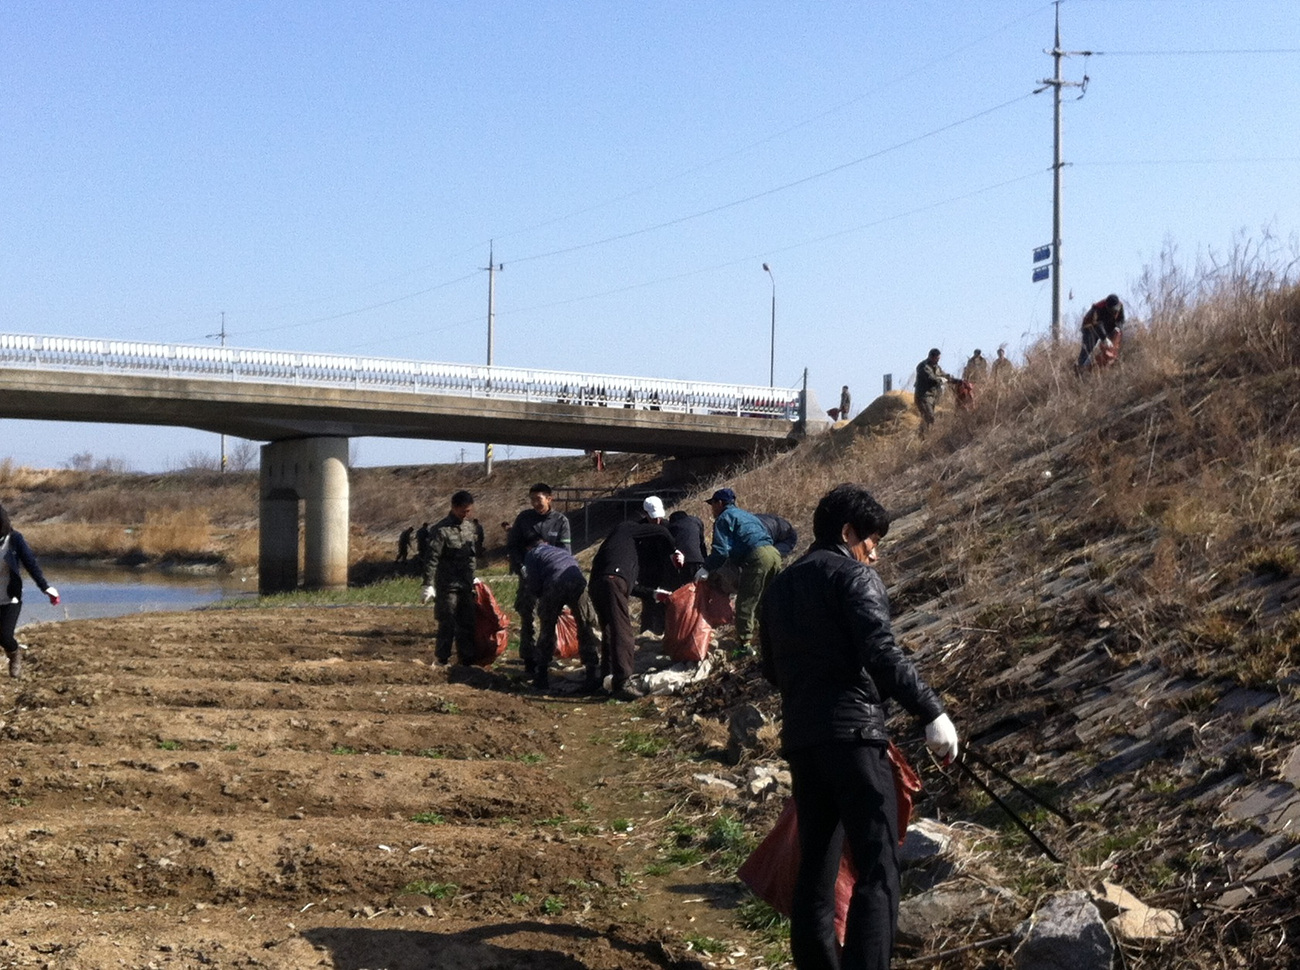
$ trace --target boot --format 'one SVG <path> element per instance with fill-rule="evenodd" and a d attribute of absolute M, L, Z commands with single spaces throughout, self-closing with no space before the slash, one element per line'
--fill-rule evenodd
<path fill-rule="evenodd" d="M 5 650 L 8 658 L 8 669 L 10 678 L 18 679 L 21 675 L 23 661 L 21 649 Z"/>
<path fill-rule="evenodd" d="M 593 667 L 588 667 L 580 691 L 583 695 L 591 695 L 599 692 L 602 687 L 602 679 L 597 668 Z"/>

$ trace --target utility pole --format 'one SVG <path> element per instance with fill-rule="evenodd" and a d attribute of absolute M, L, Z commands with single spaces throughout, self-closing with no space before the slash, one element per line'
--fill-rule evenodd
<path fill-rule="evenodd" d="M 496 264 L 494 260 L 494 241 L 490 239 L 489 265 L 485 268 L 489 275 L 488 297 L 487 364 L 490 371 L 493 364 L 494 354 L 494 284 L 495 272 L 504 268 L 504 264 Z M 493 446 L 490 442 L 485 445 L 484 470 L 486 476 L 491 476 L 493 468 Z M 489 372 L 488 387 L 491 390 L 491 376 Z"/>
<path fill-rule="evenodd" d="M 1062 76 L 1062 59 L 1067 56 L 1090 56 L 1092 51 L 1066 51 L 1061 48 L 1060 29 L 1060 0 L 1055 0 L 1055 31 L 1053 48 L 1047 51 L 1054 59 L 1054 76 L 1050 79 L 1043 79 L 1037 93 L 1052 87 L 1054 95 L 1053 217 L 1051 268 L 1052 290 L 1052 321 L 1051 328 L 1053 344 L 1058 344 L 1061 336 L 1061 198 L 1063 161 L 1062 154 L 1062 89 L 1066 87 L 1079 87 L 1081 98 L 1089 80 L 1085 72 L 1082 82 L 1066 82 Z"/>
<path fill-rule="evenodd" d="M 226 436 L 223 432 L 220 436 L 220 471 L 223 475 L 227 470 Z M 221 311 L 221 324 L 219 333 L 206 335 L 210 339 L 215 339 L 219 338 L 220 346 L 224 347 L 226 343 L 225 311 Z"/>

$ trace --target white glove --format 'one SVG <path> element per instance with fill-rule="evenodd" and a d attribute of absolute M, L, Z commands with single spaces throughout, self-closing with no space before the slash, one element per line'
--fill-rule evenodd
<path fill-rule="evenodd" d="M 52 586 L 50 586 L 44 591 L 52 605 L 58 605 L 60 601 L 60 596 L 58 590 Z"/>
<path fill-rule="evenodd" d="M 666 603 L 671 597 L 670 591 L 660 588 L 656 588 L 653 592 L 653 599 L 659 603 Z"/>
<path fill-rule="evenodd" d="M 435 598 L 436 592 L 434 586 L 430 585 L 422 587 L 420 591 L 421 600 L 421 604 L 426 604 Z"/>
<path fill-rule="evenodd" d="M 955 727 L 947 714 L 942 714 L 926 725 L 925 731 L 927 747 L 944 766 L 948 765 L 958 756 L 959 744 L 957 732 Z"/>
<path fill-rule="evenodd" d="M 671 559 L 672 562 L 675 567 L 680 568 L 684 565 L 685 559 L 684 554 L 679 550 L 674 550 Z"/>
<path fill-rule="evenodd" d="M 694 578 L 695 583 L 702 582 L 708 579 L 709 573 L 707 569 L 700 567 L 697 571 Z"/>
<path fill-rule="evenodd" d="M 476 577 L 473 581 L 473 585 L 476 586 L 482 585 L 482 580 Z"/>

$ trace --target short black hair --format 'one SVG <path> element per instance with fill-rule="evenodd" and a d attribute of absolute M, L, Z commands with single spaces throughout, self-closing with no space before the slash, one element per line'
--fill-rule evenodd
<path fill-rule="evenodd" d="M 553 493 L 552 487 L 548 484 L 543 482 L 540 482 L 533 485 L 529 488 L 529 494 L 539 494 L 552 495 Z"/>
<path fill-rule="evenodd" d="M 813 530 L 816 541 L 826 543 L 838 543 L 842 541 L 842 533 L 844 525 L 851 525 L 861 539 L 874 535 L 886 536 L 891 520 L 886 511 L 863 486 L 846 482 L 835 487 L 821 499 L 813 514 Z"/>
<path fill-rule="evenodd" d="M 0 537 L 9 535 L 12 530 L 12 524 L 7 510 L 0 506 Z"/>
<path fill-rule="evenodd" d="M 471 492 L 464 490 L 460 490 L 451 495 L 451 507 L 464 507 L 474 504 L 474 498 Z"/>

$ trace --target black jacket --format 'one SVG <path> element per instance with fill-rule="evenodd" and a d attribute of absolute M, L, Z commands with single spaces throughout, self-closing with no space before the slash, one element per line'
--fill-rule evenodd
<path fill-rule="evenodd" d="M 685 558 L 685 565 L 682 569 L 689 569 L 692 576 L 702 565 L 708 553 L 704 538 L 705 528 L 701 519 L 683 510 L 679 510 L 672 513 L 666 524 L 676 543 L 676 548 L 682 552 Z"/>
<path fill-rule="evenodd" d="M 518 573 L 528 550 L 528 542 L 532 535 L 537 535 L 548 545 L 569 550 L 571 545 L 570 522 L 564 514 L 553 508 L 544 516 L 530 507 L 521 511 L 517 516 L 507 534 L 506 545 L 510 573 Z"/>
<path fill-rule="evenodd" d="M 791 554 L 798 543 L 798 534 L 796 529 L 789 521 L 782 517 L 764 513 L 754 513 L 767 530 L 773 541 L 774 546 L 783 558 Z"/>
<path fill-rule="evenodd" d="M 786 753 L 830 742 L 887 743 L 885 702 L 893 700 L 926 724 L 945 711 L 942 702 L 920 677 L 914 665 L 893 639 L 887 591 L 874 569 L 852 558 L 845 546 L 815 544 L 806 554 L 776 576 L 762 598 L 759 632 L 764 674 L 782 694 L 782 747 Z"/>
<path fill-rule="evenodd" d="M 6 601 L 21 600 L 22 581 L 19 569 L 20 562 L 43 593 L 49 586 L 33 553 L 20 532 L 12 530 L 9 535 L 9 541 L 3 558 L 9 567 L 9 574 L 6 592 Z"/>
<path fill-rule="evenodd" d="M 671 534 L 665 526 L 654 523 L 625 521 L 619 524 L 610 532 L 595 555 L 591 569 L 592 579 L 608 575 L 620 575 L 627 583 L 632 595 L 649 595 L 653 588 L 641 585 L 643 567 L 652 566 L 666 570 L 671 568 L 671 557 L 676 547 Z M 645 579 L 651 583 L 660 581 L 659 575 L 650 575 Z"/>

